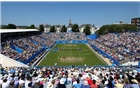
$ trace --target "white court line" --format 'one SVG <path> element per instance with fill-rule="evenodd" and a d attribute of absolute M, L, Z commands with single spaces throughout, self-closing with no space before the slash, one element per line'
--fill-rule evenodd
<path fill-rule="evenodd" d="M 58 58 L 59 59 L 61 53 L 59 53 Z M 61 46 L 59 49 L 59 52 L 62 52 L 60 50 Z"/>
<path fill-rule="evenodd" d="M 64 47 L 60 47 L 62 50 L 60 51 L 61 53 L 60 52 L 58 58 L 59 59 L 61 59 L 61 54 L 62 54 L 63 50 L 62 48 Z"/>
<path fill-rule="evenodd" d="M 63 55 L 63 53 L 64 51 L 62 51 L 62 56 L 61 54 L 60 59 Z M 65 45 L 62 46 L 64 46 L 64 50 L 65 50 Z"/>
<path fill-rule="evenodd" d="M 81 52 L 84 57 L 85 60 L 85 54 L 84 56 L 83 51 L 81 51 Z M 85 44 L 84 43 L 84 45 L 85 45 Z M 83 50 L 83 49 L 82 48 L 82 50 Z"/>
<path fill-rule="evenodd" d="M 71 56 L 72 58 L 72 54 L 71 47 L 70 45 L 70 50 Z"/>
<path fill-rule="evenodd" d="M 78 51 L 79 56 L 81 52 L 82 54 L 83 59 L 85 59 L 85 57 L 82 52 L 81 50 L 80 53 Z M 76 46 L 77 48 L 77 45 Z M 81 47 L 80 46 L 80 48 L 81 48 Z"/>

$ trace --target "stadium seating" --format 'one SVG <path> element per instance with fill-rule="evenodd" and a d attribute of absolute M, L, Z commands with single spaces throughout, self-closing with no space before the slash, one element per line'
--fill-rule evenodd
<path fill-rule="evenodd" d="M 119 63 L 127 59 L 134 61 L 139 61 L 140 59 L 140 33 L 136 32 L 115 33 L 111 33 L 104 35 L 101 36 L 94 40 L 92 39 L 94 38 L 87 38 L 85 34 L 81 33 L 74 33 L 70 32 L 64 33 L 42 33 L 44 32 L 31 33 L 27 32 L 27 33 L 2 34 L 1 37 L 3 38 L 1 42 L 1 53 L 6 56 L 14 59 L 15 60 L 22 62 L 26 64 L 31 63 L 35 63 L 39 62 L 38 58 L 35 57 L 39 56 L 38 57 L 46 53 L 57 43 L 74 43 L 72 44 L 78 43 L 82 43 L 91 45 L 92 48 L 100 54 L 106 57 L 114 62 L 115 63 L 110 66 L 98 66 L 90 67 L 86 66 L 80 67 L 71 66 L 63 67 L 62 66 L 42 67 L 33 66 L 29 67 L 1 67 L 0 70 L 0 87 L 5 88 L 12 88 L 10 87 L 19 88 L 73 88 L 108 88 L 140 88 L 140 61 L 137 66 L 131 66 L 133 65 L 125 66 L 119 66 Z M 54 47 L 54 51 L 58 50 Z M 12 60 L 11 63 L 15 63 Z"/>
<path fill-rule="evenodd" d="M 6 39 L 2 41 L 2 49 L 1 47 L 2 54 L 3 54 L 18 61 L 22 62 L 26 64 L 30 63 L 31 61 L 33 62 L 37 55 L 38 55 L 42 52 L 47 49 L 48 50 L 53 47 L 54 44 L 63 43 L 63 44 L 66 43 L 70 43 L 74 39 L 76 44 L 81 43 L 85 43 L 85 44 L 89 42 L 86 39 L 86 35 L 83 33 L 61 33 L 63 34 L 56 33 L 35 33 L 37 32 L 31 33 L 27 32 L 25 35 L 25 33 L 23 34 L 19 33 L 15 33 L 15 35 L 11 34 L 9 35 L 8 33 L 8 37 L 7 39 L 6 34 L 1 36 L 3 37 L 2 38 Z M 9 51 L 11 52 L 6 52 Z M 62 36 L 63 35 L 63 38 Z"/>
<path fill-rule="evenodd" d="M 106 56 L 105 53 L 107 54 L 108 54 L 114 58 L 114 59 L 119 61 L 120 62 L 126 60 L 127 63 L 128 60 L 133 61 L 139 61 L 140 59 L 140 54 L 139 52 L 140 48 L 140 44 L 139 42 L 140 38 L 140 34 L 137 32 L 127 32 L 123 33 L 111 33 L 104 35 L 103 35 L 95 40 L 90 42 L 92 43 L 91 44 L 95 45 L 96 46 L 101 50 L 103 51 L 102 53 L 103 54 Z M 103 52 L 106 52 L 104 53 Z"/>
<path fill-rule="evenodd" d="M 29 32 L 25 34 L 16 34 L 16 36 L 11 34 L 9 35 L 8 33 L 8 38 L 6 38 L 6 35 L 2 35 L 2 38 L 4 38 L 4 40 L 2 40 L 2 46 L 1 50 L 2 54 L 3 54 L 18 61 L 22 62 L 26 64 L 31 62 L 32 61 L 36 61 L 33 59 L 37 56 L 34 55 L 37 55 L 44 50 L 48 49 L 48 50 L 54 46 L 52 45 L 59 44 L 65 44 L 69 43 L 76 44 L 89 44 L 93 47 L 92 48 L 96 50 L 105 57 L 106 57 L 111 60 L 117 65 L 119 65 L 120 62 L 128 61 L 128 59 L 132 61 L 139 61 L 140 59 L 140 42 L 139 44 L 140 37 L 140 33 L 136 32 L 115 33 L 110 33 L 106 35 L 103 35 L 98 38 L 95 36 L 97 35 L 92 35 L 85 37 L 87 36 L 83 33 L 81 33 L 75 32 L 77 33 L 72 32 L 56 33 L 29 33 Z M 97 39 L 94 40 L 93 41 L 93 37 L 96 37 Z"/>

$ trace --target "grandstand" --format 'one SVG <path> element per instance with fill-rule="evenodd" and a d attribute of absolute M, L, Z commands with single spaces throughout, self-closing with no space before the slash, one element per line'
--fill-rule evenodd
<path fill-rule="evenodd" d="M 1 59 L 0 63 L 2 66 L 0 70 L 0 87 L 5 88 L 9 87 L 20 88 L 79 88 L 135 88 L 139 88 L 140 84 L 140 36 L 138 32 L 129 32 L 114 34 L 116 33 L 111 33 L 98 37 L 95 35 L 87 36 L 83 33 L 76 32 L 54 33 L 39 32 L 39 31 L 35 29 L 29 30 L 21 30 L 1 30 L 1 39 L 2 37 L 1 44 L 0 55 Z"/>
<path fill-rule="evenodd" d="M 23 29 L 14 29 L 16 30 L 13 29 L 9 30 L 1 30 L 2 41 L 1 46 L 1 53 L 6 56 L 13 59 L 18 62 L 21 62 L 29 66 L 38 65 L 38 62 L 42 61 L 47 54 L 48 54 L 51 49 L 52 51 L 52 47 L 58 44 L 85 44 L 90 46 L 87 46 L 93 48 L 92 50 L 97 52 L 95 53 L 99 58 L 100 56 L 104 62 L 109 63 L 107 62 L 117 65 L 138 65 L 140 58 L 140 46 L 138 42 L 140 37 L 139 33 L 133 33 L 135 32 L 129 33 L 130 32 L 119 34 L 109 34 L 102 36 L 98 38 L 97 37 L 96 35 L 87 36 L 83 33 L 65 32 L 67 33 L 51 33 L 39 32 L 38 30 L 34 29 L 27 29 L 29 30 Z M 125 40 L 122 38 L 127 38 L 128 35 L 130 39 L 127 40 L 124 44 L 123 40 Z M 132 45 L 135 47 L 131 48 L 130 49 L 130 45 Z M 102 60 L 100 59 L 96 60 L 98 61 Z M 102 65 L 101 63 L 97 65 Z M 128 40 L 132 39 L 129 42 Z M 134 44 L 129 44 L 129 43 L 133 43 Z M 68 54 L 69 55 L 71 53 L 68 53 Z M 80 58 L 83 57 L 82 55 Z M 92 61 L 91 59 L 89 62 Z M 72 63 L 68 64 L 71 65 Z M 117 42 L 114 41 L 117 40 Z M 84 62 L 85 64 L 87 63 L 85 62 Z M 107 64 L 110 65 L 112 65 L 111 64 Z M 68 51 L 71 52 L 70 50 Z M 82 66 L 84 65 L 83 63 Z M 91 64 L 94 65 L 96 64 Z M 135 43 L 134 41 L 135 39 Z"/>

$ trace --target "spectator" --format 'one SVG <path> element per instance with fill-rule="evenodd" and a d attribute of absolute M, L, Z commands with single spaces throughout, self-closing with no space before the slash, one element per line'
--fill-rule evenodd
<path fill-rule="evenodd" d="M 124 81 L 123 89 L 124 88 L 131 88 L 132 87 L 130 83 L 129 84 L 129 80 L 125 78 Z"/>
<path fill-rule="evenodd" d="M 115 86 L 114 84 L 115 88 L 123 88 L 123 82 L 119 79 L 120 80 L 115 80 Z"/>
<path fill-rule="evenodd" d="M 84 78 L 82 76 L 80 79 L 80 84 L 84 84 Z"/>
<path fill-rule="evenodd" d="M 80 84 L 80 80 L 78 78 L 76 81 L 77 83 L 72 86 L 75 88 L 81 88 L 82 86 L 82 84 Z"/>
<path fill-rule="evenodd" d="M 21 88 L 25 88 L 24 84 L 19 84 L 19 86 L 17 87 Z"/>
<path fill-rule="evenodd" d="M 139 88 L 139 85 L 137 80 L 136 79 L 132 79 L 131 89 L 132 88 Z"/>
<path fill-rule="evenodd" d="M 55 80 L 52 80 L 51 83 L 50 82 L 47 86 L 47 88 L 54 88 Z"/>
<path fill-rule="evenodd" d="M 39 88 L 39 84 L 40 86 L 39 81 L 36 81 L 34 85 L 33 84 L 33 88 Z"/>
<path fill-rule="evenodd" d="M 7 79 L 3 79 L 2 88 L 7 88 L 9 86 L 9 82 L 8 84 Z"/>
<path fill-rule="evenodd" d="M 29 75 L 27 78 L 27 81 L 25 83 L 25 88 L 31 88 L 32 86 L 32 79 Z"/>
<path fill-rule="evenodd" d="M 90 88 L 90 87 L 87 81 L 85 81 L 81 88 Z"/>
<path fill-rule="evenodd" d="M 98 86 L 96 84 L 96 80 L 91 81 L 94 83 L 90 84 L 90 88 L 98 88 Z"/>
<path fill-rule="evenodd" d="M 138 83 L 139 85 L 139 89 L 140 87 L 140 76 L 139 78 L 137 78 Z"/>
<path fill-rule="evenodd" d="M 99 83 L 98 88 L 105 88 L 106 87 L 105 82 L 105 80 L 103 80 Z"/>
<path fill-rule="evenodd" d="M 89 85 L 93 84 L 93 81 L 90 76 L 88 76 L 87 81 Z"/>
<path fill-rule="evenodd" d="M 66 85 L 63 83 L 65 83 L 61 78 L 59 85 L 58 83 L 58 88 L 66 88 Z"/>
<path fill-rule="evenodd" d="M 12 80 L 11 79 L 10 84 L 7 88 L 17 88 L 14 86 L 14 82 L 16 81 Z"/>
<path fill-rule="evenodd" d="M 39 88 L 43 88 L 44 87 L 43 83 L 40 83 L 39 86 Z"/>
<path fill-rule="evenodd" d="M 114 81 L 111 75 L 108 80 L 108 86 L 107 84 L 108 88 L 114 88 Z"/>

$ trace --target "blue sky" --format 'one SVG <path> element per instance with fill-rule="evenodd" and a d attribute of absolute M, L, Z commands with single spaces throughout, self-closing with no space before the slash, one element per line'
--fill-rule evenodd
<path fill-rule="evenodd" d="M 43 1 L 45 2 L 1 2 L 1 23 L 3 24 L 7 24 L 12 23 L 18 25 L 29 25 L 34 24 L 35 26 L 39 26 L 39 24 L 43 24 L 45 23 L 53 25 L 56 24 L 62 24 L 68 25 L 68 22 L 71 17 L 71 19 L 73 24 L 75 23 L 79 24 L 79 25 L 88 23 L 89 24 L 95 24 L 95 26 L 99 27 L 106 24 L 117 23 L 120 21 L 124 21 L 125 23 L 129 23 L 131 22 L 131 18 L 138 17 L 140 17 L 140 2 L 94 2 L 96 1 L 92 2 L 47 2 Z"/>

